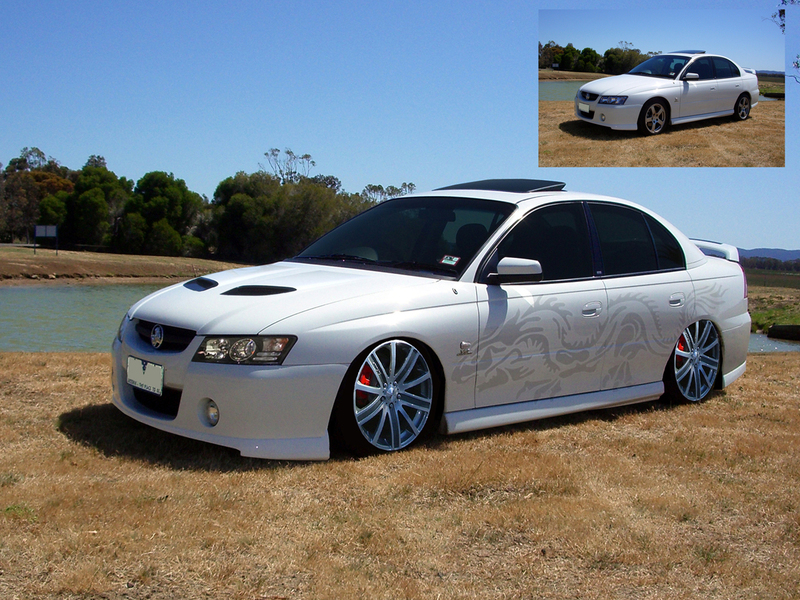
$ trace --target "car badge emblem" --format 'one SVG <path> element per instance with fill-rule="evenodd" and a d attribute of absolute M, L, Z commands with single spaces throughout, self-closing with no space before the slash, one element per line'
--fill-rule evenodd
<path fill-rule="evenodd" d="M 161 347 L 164 341 L 164 331 L 162 326 L 157 324 L 153 327 L 151 331 L 150 338 L 151 344 L 154 349 L 157 349 Z"/>

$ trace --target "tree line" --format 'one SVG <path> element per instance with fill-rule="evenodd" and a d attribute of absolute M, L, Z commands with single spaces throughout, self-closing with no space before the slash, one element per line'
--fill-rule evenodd
<path fill-rule="evenodd" d="M 780 272 L 793 273 L 800 273 L 800 259 L 796 259 L 788 261 L 783 261 L 775 258 L 765 257 L 749 257 L 751 258 L 740 257 L 739 263 L 745 268 L 750 269 L 756 269 Z"/>
<path fill-rule="evenodd" d="M 626 73 L 645 60 L 661 52 L 650 52 L 644 53 L 637 49 L 629 42 L 621 41 L 617 47 L 608 49 L 602 55 L 593 49 L 587 47 L 580 51 L 569 42 L 565 48 L 553 41 L 549 41 L 545 44 L 539 43 L 539 69 L 549 69 L 558 64 L 558 70 L 594 73 L 603 73 L 611 75 L 616 75 Z"/>
<path fill-rule="evenodd" d="M 339 179 L 333 176 L 309 174 L 315 163 L 310 155 L 272 148 L 265 154 L 269 166 L 250 174 L 240 172 L 220 182 L 211 200 L 189 189 L 184 180 L 162 171 L 149 172 L 135 182 L 110 171 L 103 156 L 91 155 L 81 170 L 72 170 L 35 147 L 24 149 L 4 167 L 0 163 L 0 242 L 33 242 L 35 225 L 57 225 L 59 247 L 94 249 L 119 253 L 203 257 L 255 263 L 269 262 L 293 255 L 325 232 L 378 202 L 414 191 L 414 183 L 403 183 L 400 187 L 370 184 L 360 193 L 345 192 Z"/>

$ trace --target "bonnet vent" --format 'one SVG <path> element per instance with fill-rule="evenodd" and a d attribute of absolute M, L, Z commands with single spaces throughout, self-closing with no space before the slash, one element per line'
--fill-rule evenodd
<path fill-rule="evenodd" d="M 191 290 L 201 292 L 216 287 L 218 284 L 218 282 L 204 277 L 199 277 L 201 278 L 196 278 L 185 283 L 184 282 L 184 287 Z"/>
<path fill-rule="evenodd" d="M 289 287 L 273 286 L 250 285 L 236 287 L 221 294 L 223 295 L 236 296 L 267 296 L 293 292 L 297 289 Z"/>

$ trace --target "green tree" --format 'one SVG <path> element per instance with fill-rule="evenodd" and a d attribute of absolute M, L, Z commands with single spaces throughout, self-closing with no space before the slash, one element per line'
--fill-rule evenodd
<path fill-rule="evenodd" d="M 141 254 L 144 250 L 144 245 L 148 229 L 146 220 L 138 213 L 134 213 L 123 214 L 115 223 L 115 230 L 111 240 L 111 245 L 115 251 L 128 254 Z"/>
<path fill-rule="evenodd" d="M 394 197 L 398 197 L 413 193 L 416 188 L 415 183 L 404 183 L 399 187 L 391 185 L 385 188 L 381 185 L 369 184 L 363 189 L 360 195 L 365 200 L 371 203 L 378 203 Z"/>
<path fill-rule="evenodd" d="M 251 262 L 270 262 L 294 255 L 316 238 L 371 205 L 372 201 L 359 195 L 337 192 L 337 181 L 304 177 L 281 184 L 278 175 L 272 175 L 263 171 L 251 174 L 240 173 L 220 183 L 214 195 L 214 227 L 217 233 L 217 251 L 221 258 Z"/>
<path fill-rule="evenodd" d="M 146 240 L 144 244 L 144 252 L 151 255 L 178 256 L 182 254 L 183 244 L 180 234 L 171 226 L 166 218 L 162 218 L 151 226 Z"/>
<path fill-rule="evenodd" d="M 74 192 L 68 206 L 68 212 L 71 217 L 71 233 L 74 243 L 79 243 L 91 245 L 100 245 L 103 241 L 105 235 L 109 228 L 108 216 L 109 212 L 108 205 L 101 189 L 94 187 L 75 197 Z"/>
<path fill-rule="evenodd" d="M 44 225 L 54 225 L 61 226 L 66 219 L 67 213 L 67 200 L 70 194 L 65 191 L 60 191 L 53 194 L 49 195 L 42 199 L 39 205 L 40 216 L 38 223 Z"/>

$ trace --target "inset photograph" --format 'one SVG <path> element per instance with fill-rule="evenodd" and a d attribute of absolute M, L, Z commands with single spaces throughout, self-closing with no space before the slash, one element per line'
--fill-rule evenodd
<path fill-rule="evenodd" d="M 655 30 L 652 26 L 652 14 L 647 11 L 595 10 L 540 10 L 539 16 L 539 167 L 785 167 L 785 111 L 784 34 L 779 24 L 760 10 L 677 10 Z"/>

